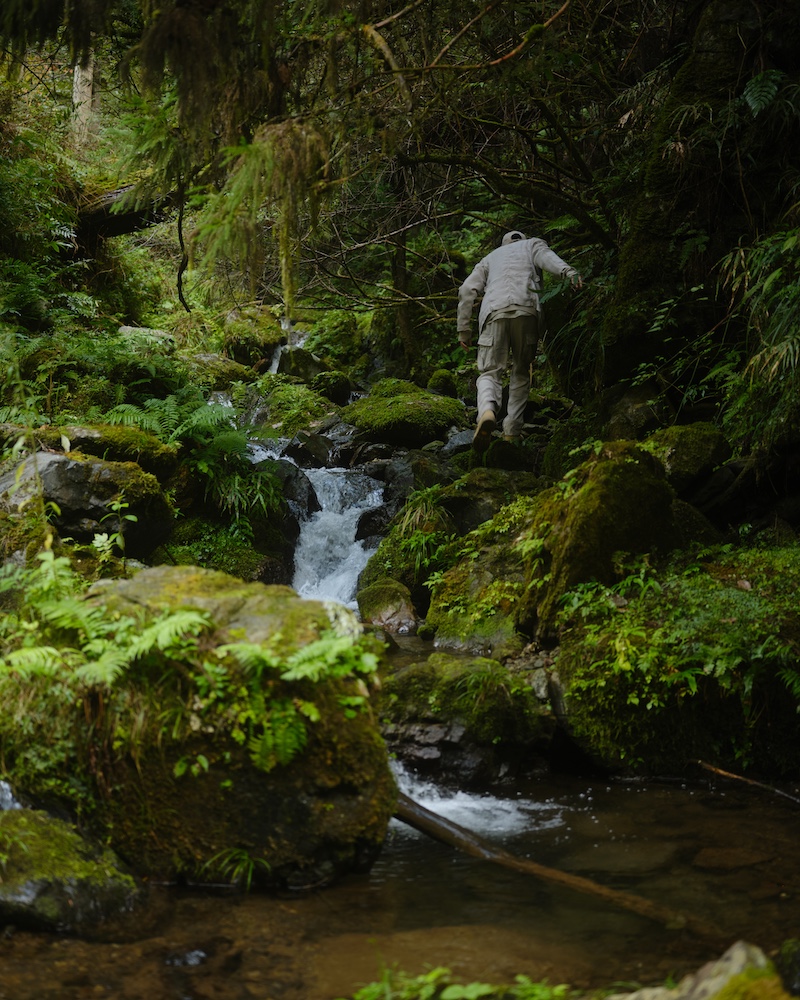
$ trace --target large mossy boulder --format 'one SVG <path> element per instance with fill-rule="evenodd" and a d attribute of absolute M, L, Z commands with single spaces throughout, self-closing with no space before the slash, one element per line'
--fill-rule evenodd
<path fill-rule="evenodd" d="M 465 418 L 465 409 L 461 401 L 435 394 L 402 379 L 387 378 L 373 386 L 369 395 L 350 404 L 342 412 L 343 419 L 352 424 L 370 441 L 416 448 L 445 435 L 449 428 L 463 425 Z"/>
<path fill-rule="evenodd" d="M 482 657 L 465 657 L 439 652 L 401 669 L 384 680 L 380 698 L 384 735 L 394 755 L 413 770 L 426 773 L 462 788 L 484 786 L 512 773 L 531 771 L 542 765 L 554 727 L 554 720 L 540 705 L 529 684 L 511 673 L 496 660 Z"/>
<path fill-rule="evenodd" d="M 78 934 L 95 933 L 112 924 L 118 926 L 145 898 L 144 890 L 109 848 L 90 844 L 73 826 L 44 812 L 27 809 L 14 808 L 0 811 L 0 857 L 2 861 L 2 877 L 0 881 L 0 924 L 39 930 Z"/>
<path fill-rule="evenodd" d="M 168 535 L 174 520 L 172 508 L 158 480 L 134 462 L 114 462 L 78 453 L 60 454 L 38 452 L 28 457 L 15 471 L 0 477 L 0 509 L 12 514 L 34 504 L 38 498 L 51 509 L 51 521 L 62 536 L 69 536 L 79 542 L 91 542 L 96 534 L 123 532 L 127 555 L 144 558 Z M 123 505 L 115 510 L 114 504 Z"/>
<path fill-rule="evenodd" d="M 532 497 L 522 497 L 507 505 L 490 521 L 468 534 L 460 544 L 458 561 L 444 573 L 434 588 L 426 626 L 435 633 L 437 645 L 467 649 L 502 658 L 520 650 L 526 636 L 543 636 L 552 631 L 561 597 L 577 583 L 614 580 L 620 556 L 670 550 L 677 538 L 673 516 L 673 494 L 660 463 L 631 442 L 609 442 L 556 485 Z"/>
<path fill-rule="evenodd" d="M 220 877 L 273 885 L 322 884 L 344 872 L 369 866 L 380 850 L 395 803 L 395 787 L 384 743 L 370 710 L 367 683 L 384 648 L 364 632 L 352 612 L 338 604 L 302 600 L 288 587 L 246 583 L 218 572 L 188 567 L 155 567 L 124 581 L 106 581 L 91 588 L 84 609 L 95 630 L 115 636 L 115 660 L 86 664 L 73 682 L 68 671 L 57 686 L 44 677 L 4 676 L 1 685 L 0 749 L 14 790 L 39 803 L 57 802 L 79 815 L 138 874 L 167 879 L 213 880 Z"/>

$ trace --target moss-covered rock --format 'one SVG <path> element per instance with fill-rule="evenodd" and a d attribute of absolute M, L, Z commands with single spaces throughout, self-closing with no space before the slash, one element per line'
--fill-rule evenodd
<path fill-rule="evenodd" d="M 446 369 L 438 369 L 433 372 L 428 380 L 427 385 L 428 391 L 439 395 L 455 398 L 458 396 L 458 387 L 456 378 L 453 373 Z"/>
<path fill-rule="evenodd" d="M 433 592 L 427 623 L 436 630 L 437 643 L 471 649 L 491 650 L 496 657 L 515 650 L 527 635 L 551 631 L 562 594 L 579 582 L 614 580 L 616 554 L 670 550 L 675 541 L 671 490 L 657 461 L 630 442 L 612 442 L 598 448 L 595 454 L 560 483 L 532 497 L 523 497 L 505 507 L 489 522 L 467 535 L 461 543 L 458 562 L 444 573 Z"/>
<path fill-rule="evenodd" d="M 0 859 L 2 863 L 2 878 L 0 882 L 0 923 L 33 929 L 71 933 L 96 932 L 103 926 L 128 914 L 145 897 L 142 889 L 110 849 L 90 844 L 70 825 L 43 812 L 26 809 L 0 810 Z"/>
<path fill-rule="evenodd" d="M 164 444 L 153 434 L 134 427 L 119 425 L 96 424 L 85 426 L 67 425 L 60 427 L 44 427 L 36 430 L 36 437 L 45 446 L 53 451 L 64 450 L 93 456 L 116 462 L 136 462 L 144 471 L 154 474 L 163 484 L 176 471 L 179 459 L 179 446 Z M 69 445 L 66 449 L 64 437 Z"/>
<path fill-rule="evenodd" d="M 387 533 L 369 560 L 359 581 L 359 587 L 368 587 L 384 576 L 404 583 L 422 612 L 428 605 L 427 590 L 423 595 L 420 590 L 432 573 L 440 572 L 452 564 L 457 550 L 456 539 L 489 520 L 517 495 L 534 495 L 546 487 L 547 481 L 531 473 L 478 467 L 449 484 L 418 490 L 393 520 Z"/>
<path fill-rule="evenodd" d="M 668 481 L 678 494 L 684 494 L 706 477 L 731 456 L 731 450 L 721 431 L 708 422 L 698 422 L 692 424 L 671 426 L 655 432 L 642 444 L 642 448 L 655 456 L 664 466 Z"/>
<path fill-rule="evenodd" d="M 265 376 L 260 383 L 264 396 L 254 420 L 256 427 L 255 436 L 267 439 L 277 437 L 293 438 L 300 430 L 314 431 L 323 422 L 338 414 L 338 407 L 323 395 L 300 383 L 281 375 Z"/>
<path fill-rule="evenodd" d="M 544 748 L 552 735 L 553 721 L 549 713 L 543 712 L 529 685 L 509 672 L 496 660 L 482 657 L 466 658 L 439 651 L 422 661 L 404 668 L 384 680 L 380 697 L 383 732 L 394 754 L 417 769 L 433 772 L 445 780 L 457 780 L 461 787 L 497 778 L 501 770 L 513 762 L 515 768 L 533 767 L 536 750 Z"/>
<path fill-rule="evenodd" d="M 301 600 L 290 588 L 243 582 L 224 574 L 191 567 L 155 567 L 124 581 L 98 583 L 87 598 L 93 615 L 127 636 L 152 637 L 135 661 L 102 686 L 75 682 L 5 675 L 0 682 L 4 712 L 0 722 L 0 751 L 13 788 L 36 801 L 57 801 L 71 809 L 139 873 L 166 878 L 223 876 L 268 884 L 322 883 L 345 871 L 370 865 L 380 848 L 394 807 L 395 789 L 385 746 L 369 709 L 367 681 L 383 648 L 363 631 L 352 613 L 340 605 Z M 209 624 L 198 634 L 179 625 L 188 611 L 204 613 Z"/>
<path fill-rule="evenodd" d="M 353 385 L 350 379 L 343 371 L 325 371 L 313 377 L 310 384 L 310 388 L 338 406 L 344 406 L 348 403 L 353 390 Z"/>
<path fill-rule="evenodd" d="M 352 424 L 369 440 L 414 448 L 441 437 L 450 427 L 463 425 L 465 418 L 465 407 L 457 400 L 437 395 L 401 379 L 385 379 L 373 386 L 369 395 L 348 405 L 342 412 L 343 419 Z"/>
<path fill-rule="evenodd" d="M 203 353 L 201 354 L 181 354 L 181 362 L 187 373 L 189 380 L 194 384 L 201 386 L 208 391 L 227 391 L 236 383 L 256 382 L 259 376 L 252 368 L 219 354 Z"/>
<path fill-rule="evenodd" d="M 409 634 L 415 632 L 418 623 L 417 618 L 409 589 L 397 580 L 385 577 L 358 591 L 358 606 L 362 621 L 366 623 L 379 626 L 391 633 Z"/>
<path fill-rule="evenodd" d="M 173 511 L 158 480 L 134 462 L 110 462 L 76 452 L 68 455 L 38 452 L 25 460 L 18 469 L 0 478 L 0 507 L 10 512 L 18 510 L 20 504 L 33 504 L 39 497 L 45 503 L 54 505 L 52 519 L 59 532 L 81 542 L 91 542 L 95 536 L 123 532 L 127 554 L 137 557 L 146 557 L 168 534 L 173 524 Z M 118 511 L 113 508 L 118 503 L 123 505 Z"/>
<path fill-rule="evenodd" d="M 594 759 L 609 767 L 627 766 L 653 773 L 684 773 L 697 759 L 712 760 L 730 769 L 755 768 L 758 772 L 793 776 L 800 748 L 796 714 L 800 705 L 800 681 L 796 652 L 800 626 L 796 597 L 800 582 L 800 548 L 796 546 L 710 550 L 701 561 L 678 553 L 666 564 L 644 567 L 611 590 L 602 587 L 573 593 L 562 623 L 557 668 L 558 679 L 565 693 L 564 721 L 576 740 Z"/>
<path fill-rule="evenodd" d="M 276 349 L 287 342 L 287 333 L 282 327 L 280 321 L 270 310 L 247 308 L 238 311 L 227 318 L 224 328 L 223 353 L 238 364 L 260 370 L 271 361 Z"/>

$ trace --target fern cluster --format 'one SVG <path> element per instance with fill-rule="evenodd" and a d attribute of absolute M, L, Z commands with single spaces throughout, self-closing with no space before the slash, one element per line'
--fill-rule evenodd
<path fill-rule="evenodd" d="M 74 733 L 63 740 L 98 739 L 115 753 L 130 753 L 135 759 L 165 738 L 180 742 L 197 732 L 227 736 L 246 749 L 254 766 L 266 771 L 291 761 L 306 748 L 310 727 L 323 718 L 316 685 L 349 680 L 335 695 L 345 719 L 366 708 L 368 693 L 362 679 L 377 670 L 378 656 L 355 635 L 337 626 L 291 654 L 279 654 L 268 645 L 243 641 L 213 646 L 213 626 L 206 613 L 188 608 L 163 612 L 145 623 L 134 616 L 113 611 L 84 592 L 85 584 L 73 571 L 68 559 L 46 550 L 29 569 L 7 565 L 0 570 L 0 596 L 8 610 L 0 620 L 0 697 L 9 710 L 0 726 L 0 740 L 5 752 L 25 756 L 17 741 L 30 739 L 30 714 L 52 713 L 62 719 L 56 730 Z M 174 774 L 208 770 L 208 760 L 199 753 L 191 766 L 181 757 Z M 39 747 L 24 766 L 34 768 L 48 755 Z M 82 713 L 82 723 L 74 716 L 76 706 Z"/>

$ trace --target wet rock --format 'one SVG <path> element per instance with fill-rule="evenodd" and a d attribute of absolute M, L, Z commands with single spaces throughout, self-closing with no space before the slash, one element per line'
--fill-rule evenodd
<path fill-rule="evenodd" d="M 385 577 L 358 592 L 358 605 L 362 621 L 385 629 L 389 632 L 403 635 L 414 634 L 417 629 L 418 623 L 409 589 L 399 582 Z"/>
<path fill-rule="evenodd" d="M 528 685 L 515 679 L 496 661 L 476 657 L 470 658 L 435 652 L 424 661 L 407 666 L 383 680 L 380 696 L 381 714 L 385 721 L 383 732 L 389 748 L 398 759 L 447 783 L 456 783 L 461 787 L 483 786 L 511 774 L 537 770 L 541 766 L 552 727 L 552 721 L 546 712 L 542 712 Z"/>
<path fill-rule="evenodd" d="M 284 453 L 290 458 L 295 460 L 299 466 L 306 468 L 323 468 L 328 465 L 331 451 L 330 442 L 322 435 L 307 431 L 299 431 L 286 448 Z"/>
<path fill-rule="evenodd" d="M 0 883 L 0 923 L 40 930 L 87 934 L 126 917 L 145 900 L 146 894 L 111 850 L 92 845 L 77 833 L 74 827 L 45 813 L 28 809 L 0 810 L 0 851 L 5 856 Z"/>
<path fill-rule="evenodd" d="M 723 871 L 732 871 L 740 868 L 751 867 L 770 860 L 771 855 L 745 848 L 729 848 L 705 847 L 691 860 L 694 867 L 703 869 Z"/>
<path fill-rule="evenodd" d="M 327 365 L 320 358 L 304 348 L 297 346 L 287 346 L 281 352 L 277 368 L 279 374 L 294 376 L 307 383 L 311 383 L 316 377 L 327 371 Z"/>

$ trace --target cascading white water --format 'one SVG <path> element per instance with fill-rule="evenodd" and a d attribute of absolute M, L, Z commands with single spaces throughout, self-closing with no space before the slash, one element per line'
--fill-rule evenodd
<path fill-rule="evenodd" d="M 565 821 L 563 805 L 550 801 L 535 801 L 527 799 L 505 799 L 489 794 L 472 793 L 456 789 L 449 790 L 414 775 L 397 762 L 393 762 L 392 767 L 399 788 L 416 802 L 433 812 L 480 835 L 489 836 L 497 835 L 506 836 L 534 829 L 541 831 L 563 826 Z M 406 824 L 396 822 L 397 830 L 409 836 L 423 836 Z"/>
<path fill-rule="evenodd" d="M 295 572 L 293 587 L 302 597 L 323 600 L 333 600 L 352 608 L 356 607 L 355 597 L 358 578 L 373 551 L 355 538 L 359 520 L 363 513 L 379 506 L 384 498 L 381 484 L 362 473 L 342 468 L 306 470 L 322 509 L 303 522 L 295 554 Z"/>
<path fill-rule="evenodd" d="M 21 804 L 16 800 L 9 784 L 5 781 L 0 781 L 0 811 L 7 810 L 18 809 L 22 808 Z"/>

